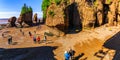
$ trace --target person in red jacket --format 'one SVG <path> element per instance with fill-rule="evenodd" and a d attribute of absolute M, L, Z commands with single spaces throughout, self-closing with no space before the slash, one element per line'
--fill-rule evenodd
<path fill-rule="evenodd" d="M 37 37 L 37 41 L 39 44 L 40 40 L 40 36 Z"/>

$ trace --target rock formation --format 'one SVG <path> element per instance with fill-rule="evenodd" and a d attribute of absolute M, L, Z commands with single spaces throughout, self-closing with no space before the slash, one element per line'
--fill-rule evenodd
<path fill-rule="evenodd" d="M 64 19 L 64 15 L 63 17 L 64 13 L 63 10 L 64 6 L 58 6 L 55 4 L 51 4 L 53 5 L 50 5 L 47 11 L 46 25 L 52 27 L 54 28 L 52 29 L 57 29 L 58 30 L 63 31 L 65 26 L 66 26 L 65 23 L 66 25 L 65 21 L 66 22 Z M 57 10 L 54 10 L 55 9 Z M 55 27 L 56 27 L 57 28 L 55 28 Z"/>
<path fill-rule="evenodd" d="M 24 20 L 23 21 L 27 24 L 31 26 L 32 26 L 32 19 L 33 13 L 31 12 L 29 12 L 27 13 L 23 15 L 22 15 Z"/>
<path fill-rule="evenodd" d="M 38 19 L 37 17 L 37 13 L 34 14 L 34 20 L 36 24 Z"/>
<path fill-rule="evenodd" d="M 32 20 L 33 12 L 31 7 L 27 7 L 25 3 L 24 6 L 22 8 L 21 13 L 18 19 L 18 23 L 20 23 L 21 27 L 23 22 L 28 25 L 30 26 L 34 25 L 33 24 Z"/>
<path fill-rule="evenodd" d="M 85 30 L 87 28 L 88 30 L 88 28 L 92 29 L 90 28 L 95 28 L 96 26 L 100 26 L 104 24 L 109 24 L 107 25 L 111 26 L 115 25 L 120 24 L 120 7 L 119 9 L 120 5 L 120 1 L 118 0 L 65 0 L 60 2 L 60 4 L 56 5 L 56 2 L 55 4 L 54 0 L 49 1 L 52 3 L 47 7 L 46 14 L 46 24 L 47 26 L 56 28 L 61 31 L 66 32 L 66 30 L 73 29 L 80 29 Z"/>
<path fill-rule="evenodd" d="M 14 16 L 9 19 L 8 20 L 10 28 L 11 27 L 15 27 L 17 25 L 15 23 L 17 18 Z"/>

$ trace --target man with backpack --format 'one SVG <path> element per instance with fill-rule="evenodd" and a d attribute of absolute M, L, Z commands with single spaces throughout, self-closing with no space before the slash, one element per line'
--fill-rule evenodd
<path fill-rule="evenodd" d="M 65 51 L 64 54 L 65 60 L 70 60 L 70 55 L 68 51 Z"/>

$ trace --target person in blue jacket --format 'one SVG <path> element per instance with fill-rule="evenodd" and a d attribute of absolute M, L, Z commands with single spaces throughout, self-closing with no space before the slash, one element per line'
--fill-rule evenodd
<path fill-rule="evenodd" d="M 69 60 L 70 59 L 70 55 L 66 50 L 64 54 L 65 60 Z"/>

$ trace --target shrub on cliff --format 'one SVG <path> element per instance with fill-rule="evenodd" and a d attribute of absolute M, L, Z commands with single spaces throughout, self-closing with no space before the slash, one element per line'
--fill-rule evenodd
<path fill-rule="evenodd" d="M 42 2 L 42 6 L 43 16 L 44 20 L 46 17 L 46 13 L 47 9 L 51 3 L 50 4 L 50 0 L 43 0 Z"/>
<path fill-rule="evenodd" d="M 94 6 L 97 7 L 98 5 L 98 1 L 96 1 L 98 0 L 94 1 Z"/>
<path fill-rule="evenodd" d="M 62 0 L 55 0 L 55 2 L 58 6 L 60 4 Z"/>
<path fill-rule="evenodd" d="M 54 17 L 55 14 L 54 11 L 51 10 L 48 12 L 50 16 Z"/>
<path fill-rule="evenodd" d="M 106 4 L 110 4 L 112 0 L 106 0 Z"/>

